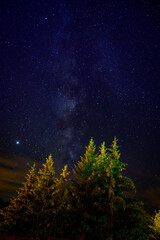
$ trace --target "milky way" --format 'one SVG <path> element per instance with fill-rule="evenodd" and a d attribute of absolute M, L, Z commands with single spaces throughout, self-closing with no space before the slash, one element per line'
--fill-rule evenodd
<path fill-rule="evenodd" d="M 0 17 L 2 29 L 0 39 L 1 52 L 0 57 L 1 61 L 0 70 L 0 89 L 1 93 L 0 104 L 1 114 L 0 127 L 1 131 L 0 142 L 1 156 L 12 158 L 17 156 L 26 159 L 26 169 L 28 165 L 27 158 L 39 163 L 44 162 L 46 157 L 51 153 L 54 159 L 56 167 L 61 169 L 66 162 L 71 169 L 82 154 L 92 136 L 98 146 L 104 139 L 108 146 L 116 135 L 119 139 L 123 159 L 128 165 L 128 173 L 138 185 L 146 186 L 148 181 L 155 183 L 160 181 L 159 173 L 160 165 L 158 157 L 160 127 L 160 83 L 159 79 L 160 73 L 159 67 L 160 37 L 160 9 L 156 1 L 78 1 L 29 1 L 21 0 L 14 2 L 1 1 L 1 13 Z"/>

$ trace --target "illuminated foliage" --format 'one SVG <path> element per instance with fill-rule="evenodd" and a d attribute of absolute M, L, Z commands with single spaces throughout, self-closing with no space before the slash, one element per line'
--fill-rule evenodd
<path fill-rule="evenodd" d="M 61 173 L 59 178 L 56 179 L 55 190 L 52 194 L 52 200 L 54 204 L 52 211 L 53 211 L 52 218 L 50 222 L 48 223 L 52 233 L 56 234 L 56 236 L 61 237 L 63 237 L 65 234 L 65 237 L 70 234 L 70 231 L 69 231 L 71 223 L 70 209 L 69 190 L 69 182 L 68 178 L 69 176 L 69 172 L 67 168 L 67 165 L 65 165 L 65 166 Z"/>
<path fill-rule="evenodd" d="M 26 182 L 22 184 L 24 185 L 18 191 L 18 196 L 12 199 L 9 206 L 5 207 L 2 211 L 1 209 L 1 216 L 2 214 L 4 220 L 2 226 L 2 227 L 5 226 L 5 229 L 12 231 L 19 231 L 17 230 L 23 231 L 25 228 L 25 224 L 30 226 L 29 221 L 30 221 L 29 216 L 33 214 L 34 211 L 33 204 L 35 196 L 35 191 L 37 183 L 37 177 L 36 173 L 35 164 L 34 164 L 29 172 L 26 177 Z"/>
<path fill-rule="evenodd" d="M 50 155 L 45 164 L 43 164 L 41 169 L 39 169 L 38 174 L 36 174 L 35 163 L 29 172 L 26 177 L 26 181 L 23 185 L 23 187 L 19 189 L 17 197 L 12 199 L 9 206 L 4 209 L 1 213 L 4 219 L 3 224 L 7 230 L 12 231 L 18 231 L 20 228 L 20 231 L 27 231 L 31 233 L 42 233 L 46 231 L 49 218 L 48 217 L 52 215 L 53 209 L 53 205 L 52 194 L 55 189 L 56 180 L 55 176 L 55 172 L 53 164 L 52 156 Z"/>
<path fill-rule="evenodd" d="M 130 197 L 125 193 L 135 191 L 135 187 L 131 179 L 123 176 L 122 171 L 125 170 L 126 164 L 120 161 L 120 153 L 116 137 L 114 140 L 110 148 L 106 148 L 104 141 L 101 145 L 98 154 L 92 138 L 89 145 L 86 149 L 86 153 L 84 155 L 75 167 L 74 174 L 76 175 L 77 181 L 73 181 L 72 188 L 72 201 L 73 211 L 75 214 L 75 223 L 77 221 L 78 230 L 77 230 L 79 239 L 93 239 L 94 236 L 97 239 L 121 239 L 122 235 L 124 239 L 135 239 L 135 237 L 139 232 L 140 236 L 139 239 L 145 239 L 145 237 L 149 235 L 148 229 L 146 230 L 147 223 L 143 219 L 144 215 L 142 209 L 135 199 Z M 144 230 L 148 233 L 146 234 L 142 234 Z M 132 231 L 132 237 L 130 234 Z M 122 234 L 122 229 L 124 230 Z"/>
<path fill-rule="evenodd" d="M 18 191 L 18 195 L 10 201 L 10 205 L 4 208 L 1 212 L 3 219 L 1 229 L 12 232 L 26 232 L 41 235 L 49 235 L 59 237 L 69 237 L 80 240 L 89 240 L 93 239 L 102 240 L 135 240 L 138 235 L 138 240 L 150 240 L 154 238 L 153 229 L 158 235 L 160 230 L 160 211 L 155 215 L 153 227 L 149 227 L 151 224 L 148 217 L 144 211 L 142 205 L 134 198 L 127 194 L 136 190 L 131 178 L 124 177 L 122 173 L 127 165 L 120 161 L 120 153 L 116 137 L 109 148 L 106 148 L 105 142 L 102 143 L 97 153 L 93 138 L 87 147 L 84 155 L 74 167 L 73 171 L 74 175 L 72 179 L 69 179 L 69 172 L 66 165 L 59 177 L 55 177 L 54 163 L 51 154 L 36 174 L 35 163 L 26 177 L 26 181 Z"/>
<path fill-rule="evenodd" d="M 157 237 L 157 239 L 160 239 L 160 209 L 159 211 L 154 214 L 156 215 L 152 218 L 153 222 L 153 225 L 150 226 L 151 229 L 153 229 Z"/>
<path fill-rule="evenodd" d="M 129 179 L 122 176 L 122 171 L 126 165 L 119 161 L 120 155 L 118 148 L 117 143 L 116 137 L 112 144 L 110 149 L 107 149 L 104 141 L 100 148 L 99 153 L 95 153 L 96 149 L 92 138 L 88 146 L 84 155 L 75 167 L 73 171 L 76 176 L 78 181 L 73 183 L 73 197 L 78 205 L 73 208 L 79 208 L 79 212 L 81 212 L 82 219 L 81 220 L 82 225 L 80 230 L 81 234 L 81 238 L 83 239 L 89 228 L 88 222 L 92 222 L 97 221 L 99 213 L 102 217 L 99 217 L 100 222 L 105 220 L 105 223 L 104 223 L 107 234 L 111 236 L 113 225 L 113 218 L 114 212 L 120 203 L 124 205 L 125 203 L 125 199 L 123 195 L 123 190 L 133 190 L 134 186 L 133 182 Z M 76 215 L 79 215 L 78 211 Z"/>
<path fill-rule="evenodd" d="M 47 160 L 46 158 L 46 163 L 42 165 L 42 168 L 40 168 L 38 174 L 39 174 L 38 177 L 38 187 L 41 188 L 45 188 L 43 189 L 49 191 L 48 187 L 53 189 L 54 188 L 54 184 L 53 184 L 55 181 L 55 170 L 53 164 L 54 164 L 53 161 L 51 154 L 48 158 Z"/>
<path fill-rule="evenodd" d="M 86 147 L 86 153 L 85 151 L 84 157 L 81 157 L 81 161 L 79 161 L 73 170 L 74 174 L 78 177 L 79 180 L 86 179 L 91 176 L 92 172 L 93 165 L 96 164 L 96 158 L 95 154 L 96 146 L 95 147 L 94 142 L 92 138 L 91 140 L 88 147 Z"/>
<path fill-rule="evenodd" d="M 35 200 L 36 204 L 35 212 L 37 217 L 36 224 L 36 232 L 40 234 L 43 234 L 47 232 L 49 227 L 49 221 L 52 221 L 53 215 L 54 201 L 53 203 L 52 195 L 55 190 L 55 187 L 57 179 L 55 175 L 54 163 L 51 155 L 46 159 L 46 163 L 42 164 L 42 168 L 39 169 L 37 177 L 36 196 Z"/>

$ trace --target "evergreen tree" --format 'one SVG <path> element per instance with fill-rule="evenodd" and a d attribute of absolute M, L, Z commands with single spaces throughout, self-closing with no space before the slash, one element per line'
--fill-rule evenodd
<path fill-rule="evenodd" d="M 96 147 L 94 144 L 94 142 L 92 138 L 88 146 L 84 155 L 74 168 L 73 171 L 76 177 L 76 181 L 72 181 L 72 195 L 70 199 L 71 199 L 72 210 L 74 218 L 73 222 L 74 224 L 73 229 L 75 229 L 75 233 L 79 233 L 78 238 L 82 240 L 85 239 L 86 235 L 89 230 L 90 226 L 89 225 L 90 215 L 92 211 L 91 210 L 93 206 L 92 201 L 93 203 L 93 199 L 91 199 L 92 193 L 93 192 L 95 188 L 92 177 L 93 173 L 93 166 L 96 162 L 96 155 L 95 153 Z"/>
<path fill-rule="evenodd" d="M 153 231 L 148 227 L 151 223 L 149 216 L 146 213 L 143 208 L 143 203 L 134 198 L 131 197 L 126 199 L 126 204 L 125 208 L 119 207 L 118 211 L 116 212 L 115 217 L 114 238 L 112 239 L 117 240 L 121 239 L 126 240 L 133 240 L 137 238 L 139 240 L 152 240 L 154 239 L 154 235 Z"/>
<path fill-rule="evenodd" d="M 128 193 L 135 191 L 135 187 L 133 181 L 125 176 L 123 176 L 122 171 L 125 170 L 126 164 L 120 161 L 120 155 L 119 148 L 117 144 L 117 140 L 115 137 L 111 146 L 108 150 L 108 154 L 106 154 L 107 158 L 108 165 L 106 169 L 107 174 L 106 178 L 107 180 L 108 186 L 106 185 L 108 190 L 104 193 L 107 193 L 107 204 L 105 207 L 107 211 L 108 219 L 108 229 L 107 227 L 108 235 L 108 239 L 120 240 L 119 239 L 133 240 L 138 237 L 139 240 L 152 239 L 153 235 L 149 228 L 148 229 L 149 223 L 149 219 L 142 207 L 142 203 L 132 197 Z M 102 144 L 100 151 L 105 153 L 104 148 Z M 102 159 L 102 154 L 100 154 L 100 158 Z"/>
<path fill-rule="evenodd" d="M 65 165 L 65 166 L 61 173 L 59 178 L 57 178 L 55 186 L 55 190 L 52 194 L 52 199 L 54 203 L 53 210 L 53 212 L 54 216 L 52 220 L 51 226 L 52 232 L 54 228 L 54 234 L 59 237 L 63 237 L 64 235 L 66 236 L 70 234 L 70 211 L 69 192 L 69 179 L 68 181 L 69 173 L 67 167 L 67 165 Z"/>
<path fill-rule="evenodd" d="M 42 166 L 43 167 L 39 169 L 37 178 L 36 195 L 37 208 L 35 209 L 37 216 L 37 224 L 36 228 L 37 233 L 42 234 L 48 233 L 49 226 L 51 221 L 52 221 L 53 216 L 53 212 L 54 202 L 52 198 L 52 195 L 55 190 L 56 183 L 57 179 L 55 175 L 54 163 L 51 154 L 46 161 Z"/>
<path fill-rule="evenodd" d="M 156 231 L 154 232 L 158 232 L 156 233 L 160 235 L 160 209 L 157 213 L 156 211 L 155 217 L 153 218 L 154 222 L 154 227 L 152 228 Z"/>
<path fill-rule="evenodd" d="M 94 163 L 96 163 L 96 154 L 95 156 L 96 146 L 95 147 L 94 142 L 92 138 L 89 144 L 86 148 L 86 151 L 83 158 L 82 156 L 81 159 L 74 167 L 73 171 L 77 178 L 79 182 L 84 182 L 82 181 L 89 179 L 92 173 L 92 168 Z"/>
<path fill-rule="evenodd" d="M 1 214 L 3 217 L 3 222 L 1 226 L 4 230 L 13 232 L 15 231 L 19 231 L 24 232 L 22 231 L 28 230 L 27 231 L 32 229 L 32 223 L 34 212 L 34 208 L 35 188 L 37 183 L 37 179 L 35 165 L 34 163 L 26 177 L 26 182 L 22 184 L 24 185 L 18 190 L 18 194 L 17 197 L 13 198 L 8 206 L 1 210 Z"/>
<path fill-rule="evenodd" d="M 134 191 L 135 187 L 132 180 L 122 175 L 122 171 L 124 170 L 126 165 L 120 161 L 120 156 L 119 149 L 117 145 L 117 139 L 115 138 L 110 148 L 106 149 L 104 141 L 99 150 L 101 151 L 97 154 L 95 153 L 96 149 L 92 138 L 89 145 L 86 149 L 86 153 L 84 155 L 75 167 L 74 172 L 77 178 L 77 182 L 73 182 L 72 186 L 73 192 L 73 199 L 75 199 L 75 204 L 74 208 L 77 209 L 76 214 L 82 218 L 79 220 L 81 229 L 80 230 L 81 234 L 80 239 L 85 239 L 87 232 L 91 233 L 93 228 L 93 224 L 98 227 L 98 231 L 99 239 L 113 239 L 114 230 L 115 230 L 114 218 L 114 214 L 121 208 L 125 209 L 127 202 L 127 197 L 126 192 Z"/>
<path fill-rule="evenodd" d="M 116 212 L 121 208 L 125 209 L 128 197 L 126 195 L 127 192 L 135 191 L 135 187 L 133 181 L 129 178 L 126 177 L 122 175 L 122 171 L 125 170 L 125 166 L 127 165 L 120 161 L 120 155 L 119 148 L 117 144 L 117 141 L 116 136 L 110 148 L 108 149 L 109 153 L 107 158 L 109 165 L 107 168 L 107 174 L 106 178 L 108 183 L 109 183 L 107 187 L 108 188 L 107 193 L 108 191 L 108 208 L 107 208 L 109 215 L 109 225 L 108 223 L 109 228 L 108 231 L 110 235 L 113 235 L 114 227 L 114 212 Z"/>
<path fill-rule="evenodd" d="M 155 215 L 152 219 L 153 224 L 149 227 L 154 231 L 154 232 L 157 240 L 160 239 L 160 209 L 159 211 L 155 213 Z"/>
<path fill-rule="evenodd" d="M 74 239 L 87 240 L 93 239 L 102 240 L 133 240 L 137 238 L 140 240 L 149 240 L 154 239 L 154 229 L 158 240 L 159 234 L 159 211 L 155 217 L 151 228 L 151 223 L 150 219 L 146 214 L 140 202 L 133 198 L 128 193 L 135 191 L 135 187 L 131 179 L 126 177 L 122 173 L 126 166 L 120 159 L 120 151 L 115 137 L 111 147 L 107 149 L 104 141 L 101 146 L 98 153 L 96 153 L 96 147 L 92 138 L 84 155 L 76 165 L 73 170 L 74 176 L 74 180 L 70 181 L 67 166 L 65 166 L 59 178 L 55 177 L 55 170 L 51 154 L 36 175 L 35 163 L 32 167 L 26 177 L 26 181 L 18 191 L 18 195 L 10 201 L 10 205 L 1 210 L 1 216 L 3 216 L 3 222 L 0 228 L 13 232 L 24 232 L 37 234 L 50 235 L 57 237 L 73 237 Z"/>

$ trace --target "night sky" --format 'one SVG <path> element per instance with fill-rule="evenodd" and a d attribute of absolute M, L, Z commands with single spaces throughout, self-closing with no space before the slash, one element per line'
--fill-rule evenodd
<path fill-rule="evenodd" d="M 66 164 L 72 169 L 92 137 L 98 147 L 103 140 L 109 147 L 115 135 L 119 140 L 121 147 L 121 160 L 128 164 L 126 174 L 134 181 L 140 197 L 146 204 L 156 207 L 160 207 L 160 156 L 159 152 L 160 134 L 160 5 L 157 1 L 133 0 L 129 1 L 105 0 L 53 0 L 25 0 L 2 0 L 0 4 L 0 148 L 0 195 L 3 199 L 7 199 L 16 191 L 18 184 L 24 180 L 25 173 L 35 161 L 39 164 L 44 163 L 49 154 L 53 155 L 55 166 L 58 172 Z"/>

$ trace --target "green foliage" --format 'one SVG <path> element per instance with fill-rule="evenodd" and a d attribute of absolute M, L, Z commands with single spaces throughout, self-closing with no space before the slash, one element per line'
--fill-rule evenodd
<path fill-rule="evenodd" d="M 74 174 L 77 176 L 78 180 L 83 181 L 83 179 L 86 180 L 92 173 L 93 164 L 96 164 L 96 157 L 95 153 L 96 147 L 94 144 L 94 142 L 92 138 L 91 140 L 88 147 L 86 147 L 86 151 L 84 155 L 84 157 L 81 157 L 81 161 L 79 161 L 73 170 Z"/>
<path fill-rule="evenodd" d="M 36 196 L 35 200 L 36 206 L 35 211 L 37 219 L 36 222 L 36 232 L 40 234 L 50 233 L 48 231 L 48 227 L 49 221 L 52 221 L 53 215 L 53 211 L 54 203 L 52 197 L 53 192 L 55 191 L 55 187 L 57 179 L 56 180 L 55 173 L 54 164 L 51 154 L 46 161 L 42 166 L 43 167 L 39 169 L 37 177 Z"/>
<path fill-rule="evenodd" d="M 70 210 L 69 191 L 69 182 L 68 178 L 69 176 L 69 172 L 67 168 L 67 166 L 66 164 L 64 168 L 62 171 L 59 178 L 57 178 L 55 186 L 55 190 L 52 194 L 52 200 L 54 204 L 54 206 L 52 210 L 54 214 L 53 218 L 51 220 L 50 224 L 50 228 L 52 228 L 52 234 L 54 228 L 54 234 L 59 237 L 67 236 L 70 233 L 69 228 L 71 223 L 70 222 L 71 218 L 70 217 Z"/>
<path fill-rule="evenodd" d="M 51 154 L 48 158 L 47 160 L 46 158 L 46 163 L 42 165 L 42 167 L 43 168 L 39 169 L 38 175 L 39 173 L 38 178 L 38 187 L 44 190 L 50 191 L 49 190 L 54 188 L 54 184 L 53 184 L 55 181 L 55 172 L 53 164 L 54 164 L 52 158 Z"/>
<path fill-rule="evenodd" d="M 35 191 L 37 182 L 37 178 L 36 173 L 35 164 L 34 164 L 29 172 L 26 177 L 26 182 L 22 184 L 24 185 L 18 191 L 18 196 L 12 199 L 9 206 L 5 207 L 2 211 L 1 209 L 1 214 L 3 217 L 3 223 L 1 224 L 1 228 L 5 229 L 6 231 L 10 231 L 14 232 L 19 230 L 23 232 L 25 230 L 25 226 L 30 226 L 30 221 L 29 216 L 33 214 L 34 213 L 33 204 L 33 200 L 35 197 Z"/>
<path fill-rule="evenodd" d="M 154 226 L 153 227 L 156 233 L 157 232 L 159 235 L 160 233 L 160 210 L 157 212 L 156 213 L 154 219 Z"/>
<path fill-rule="evenodd" d="M 133 181 L 122 174 L 123 171 L 127 165 L 120 161 L 120 154 L 116 139 L 115 137 L 110 148 L 106 148 L 104 141 L 101 146 L 98 153 L 96 153 L 96 148 L 92 139 L 86 150 L 86 152 L 76 166 L 74 172 L 78 180 L 72 184 L 72 205 L 75 212 L 75 218 L 79 223 L 77 231 L 79 231 L 78 239 L 92 239 L 96 236 L 96 239 L 112 239 L 116 240 L 121 239 L 136 239 L 139 233 L 139 239 L 151 239 L 151 235 L 152 235 L 148 226 L 148 219 L 145 215 L 142 208 L 138 202 L 130 197 L 127 193 L 135 191 L 135 187 Z"/>
<path fill-rule="evenodd" d="M 132 180 L 123 175 L 126 165 L 120 159 L 120 153 L 116 137 L 109 148 L 106 148 L 105 142 L 102 143 L 97 153 L 93 138 L 87 147 L 84 155 L 74 167 L 73 171 L 74 175 L 74 180 L 68 180 L 69 173 L 66 165 L 59 177 L 55 177 L 55 172 L 53 160 L 51 154 L 45 162 L 36 174 L 35 163 L 26 177 L 26 181 L 18 191 L 18 195 L 10 201 L 10 205 L 1 210 L 1 215 L 3 219 L 1 226 L 4 230 L 12 232 L 25 232 L 37 234 L 50 235 L 58 237 L 72 237 L 73 239 L 88 240 L 92 239 L 103 240 L 132 240 L 136 239 L 141 240 L 148 240 L 155 239 L 155 231 L 157 238 L 160 233 L 160 212 L 157 213 L 154 220 L 150 219 L 144 211 L 142 205 L 129 194 L 136 190 Z"/>
<path fill-rule="evenodd" d="M 118 239 L 129 240 L 133 240 L 137 238 L 139 240 L 153 240 L 154 238 L 154 233 L 149 227 L 150 223 L 151 225 L 151 220 L 144 210 L 142 202 L 139 201 L 133 198 L 129 198 L 128 197 L 127 202 L 125 209 L 121 208 L 118 210 L 116 215 L 115 222 L 115 228 L 114 226 L 115 231 L 114 240 L 120 240 Z"/>
<path fill-rule="evenodd" d="M 37 175 L 35 163 L 29 172 L 26 177 L 26 181 L 23 185 L 23 187 L 19 189 L 17 197 L 12 199 L 9 206 L 5 208 L 1 211 L 1 216 L 2 214 L 4 220 L 1 226 L 7 231 L 16 232 L 25 232 L 32 233 L 41 234 L 46 232 L 48 223 L 47 223 L 51 216 L 53 211 L 53 206 L 52 195 L 56 183 L 55 172 L 53 164 L 52 156 L 50 155 L 45 164 L 43 164 L 41 170 L 40 168 Z"/>
<path fill-rule="evenodd" d="M 157 240 L 160 239 L 160 210 L 157 212 L 155 212 L 155 215 L 152 219 L 152 225 L 150 225 L 151 230 L 153 230 L 155 234 Z"/>
<path fill-rule="evenodd" d="M 76 210 L 76 217 L 81 224 L 79 224 L 80 231 L 82 239 L 87 233 L 88 231 L 91 236 L 91 231 L 93 234 L 93 224 L 96 227 L 99 221 L 98 228 L 102 231 L 97 233 L 100 236 L 105 235 L 106 237 L 112 236 L 113 232 L 114 220 L 114 214 L 122 205 L 125 209 L 126 201 L 126 197 L 125 193 L 131 191 L 135 189 L 133 182 L 128 178 L 123 176 L 122 172 L 125 168 L 126 164 L 122 163 L 120 160 L 120 156 L 119 149 L 117 145 L 117 139 L 115 138 L 110 148 L 107 149 L 104 141 L 99 149 L 99 153 L 96 153 L 96 147 L 92 138 L 89 145 L 86 149 L 86 153 L 84 155 L 75 167 L 73 171 L 79 181 L 73 182 L 72 197 L 76 204 L 73 205 Z"/>

